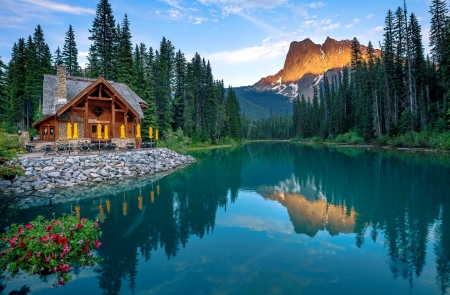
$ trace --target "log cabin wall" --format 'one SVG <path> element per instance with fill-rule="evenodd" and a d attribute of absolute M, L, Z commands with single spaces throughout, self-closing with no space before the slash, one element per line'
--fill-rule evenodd
<path fill-rule="evenodd" d="M 41 122 L 36 126 L 40 131 L 41 139 L 52 141 L 63 141 L 67 139 L 67 126 L 69 122 L 72 124 L 77 123 L 78 127 L 78 138 L 91 139 L 97 139 L 97 128 L 98 124 L 102 124 L 102 139 L 104 136 L 104 126 L 108 126 L 109 138 L 119 138 L 122 124 L 126 131 L 125 138 L 135 138 L 136 134 L 136 127 L 140 122 L 140 118 L 134 114 L 138 111 L 130 108 L 130 103 L 127 101 L 123 101 L 121 96 L 117 93 L 115 89 L 111 89 L 104 83 L 100 82 L 94 86 L 86 88 L 79 97 L 68 102 L 68 104 L 60 106 L 58 109 L 64 108 L 63 113 L 57 111 L 58 117 L 53 116 Z M 50 134 L 52 129 L 52 136 Z"/>

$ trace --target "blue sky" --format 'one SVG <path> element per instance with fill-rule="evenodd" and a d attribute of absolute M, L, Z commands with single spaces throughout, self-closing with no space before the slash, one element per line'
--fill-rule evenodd
<path fill-rule="evenodd" d="M 378 48 L 378 41 L 382 41 L 384 20 L 388 9 L 395 10 L 399 5 L 403 6 L 403 1 L 399 0 L 358 1 L 350 0 L 297 1 L 289 0 L 126 0 L 110 0 L 116 22 L 121 22 L 126 13 L 131 23 L 132 43 L 145 43 L 147 47 L 157 49 L 163 36 L 172 41 L 176 49 L 180 49 L 189 60 L 198 51 L 202 57 L 211 61 L 215 79 L 223 79 L 226 85 L 241 86 L 254 84 L 262 77 L 273 74 L 282 68 L 291 41 L 300 41 L 308 37 L 317 43 L 323 43 L 327 36 L 339 40 L 357 37 L 362 44 L 367 44 L 369 40 Z M 5 63 L 9 61 L 13 44 L 21 37 L 26 38 L 33 33 L 37 24 L 41 25 L 50 48 L 53 53 L 59 45 L 62 50 L 65 34 L 70 24 L 74 27 L 80 62 L 84 66 L 90 42 L 88 38 L 98 0 L 0 0 L 0 55 Z M 425 47 L 428 53 L 429 12 L 430 0 L 406 0 L 409 15 L 413 11 L 420 20 Z"/>

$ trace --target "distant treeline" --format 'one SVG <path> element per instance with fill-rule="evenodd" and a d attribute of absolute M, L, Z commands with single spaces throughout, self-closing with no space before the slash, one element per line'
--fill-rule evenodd
<path fill-rule="evenodd" d="M 59 46 L 53 55 L 45 41 L 42 28 L 38 25 L 33 36 L 27 39 L 21 38 L 13 46 L 11 60 L 7 66 L 0 61 L 0 118 L 3 128 L 11 132 L 18 129 L 30 129 L 32 123 L 42 117 L 42 88 L 44 74 L 55 74 L 57 65 L 65 65 L 68 75 L 95 78 L 102 76 L 107 79 L 127 84 L 131 88 L 148 104 L 142 128 L 147 131 L 149 126 L 160 129 L 162 134 L 169 129 L 182 129 L 185 134 L 198 140 L 217 142 L 227 137 L 239 139 L 241 135 L 240 107 L 232 87 L 225 91 L 224 81 L 214 80 L 210 63 L 196 53 L 190 62 L 179 49 L 177 52 L 171 42 L 164 37 L 160 43 L 159 50 L 147 49 L 144 43 L 133 45 L 131 41 L 130 23 L 126 14 L 121 24 L 116 24 L 110 3 L 106 0 L 100 0 L 89 38 L 92 42 L 88 56 L 88 66 L 82 70 L 77 60 L 78 53 L 75 40 L 75 33 L 71 25 L 66 35 L 62 51 Z"/>

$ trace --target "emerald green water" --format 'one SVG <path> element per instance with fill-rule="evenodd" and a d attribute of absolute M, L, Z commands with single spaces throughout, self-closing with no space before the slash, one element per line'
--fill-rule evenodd
<path fill-rule="evenodd" d="M 255 143 L 240 147 L 191 153 L 199 162 L 150 184 L 113 195 L 87 198 L 54 205 L 55 214 L 68 213 L 78 204 L 83 217 L 101 220 L 103 235 L 98 253 L 104 260 L 100 268 L 79 270 L 72 281 L 65 287 L 54 289 L 36 277 L 20 278 L 7 284 L 3 295 L 27 285 L 32 294 L 442 294 L 450 288 L 450 159 L 439 156 L 305 146 L 286 143 Z M 47 212 L 48 208 L 44 206 L 17 211 L 10 210 L 1 217 L 2 225 L 11 221 L 23 223 Z"/>

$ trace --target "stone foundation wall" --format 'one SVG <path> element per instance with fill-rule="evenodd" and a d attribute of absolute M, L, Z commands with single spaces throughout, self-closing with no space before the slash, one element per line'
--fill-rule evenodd
<path fill-rule="evenodd" d="M 59 140 L 63 140 L 66 139 L 67 141 L 67 128 L 68 122 L 59 122 L 58 125 L 58 136 Z M 78 138 L 84 138 L 84 123 L 78 123 L 77 121 L 78 131 Z M 72 133 L 73 131 L 73 125 L 72 127 Z M 86 139 L 89 140 L 91 139 Z"/>
<path fill-rule="evenodd" d="M 119 138 L 115 138 L 111 139 L 111 142 L 116 144 L 117 146 L 121 148 L 125 148 L 127 143 L 131 143 L 135 144 L 135 138 L 123 138 L 125 139 Z"/>

